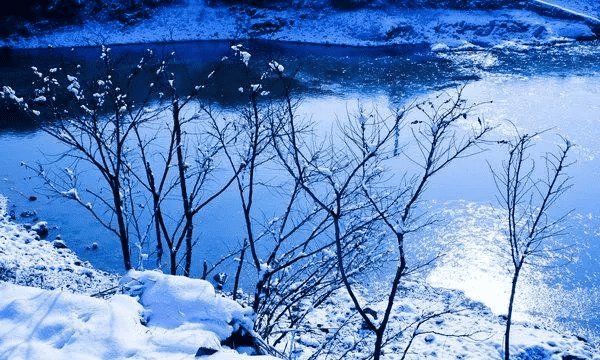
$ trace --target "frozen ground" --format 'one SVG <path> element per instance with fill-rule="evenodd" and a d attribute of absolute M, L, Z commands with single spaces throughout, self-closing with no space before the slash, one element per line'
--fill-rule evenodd
<path fill-rule="evenodd" d="M 506 9 L 490 11 L 467 11 L 436 9 L 404 9 L 391 6 L 380 8 L 368 8 L 351 11 L 338 11 L 329 7 L 307 8 L 245 9 L 233 6 L 208 7 L 204 0 L 184 0 L 178 4 L 154 10 L 153 17 L 129 27 L 116 22 L 100 23 L 91 21 L 82 25 L 72 26 L 28 38 L 15 38 L 4 41 L 4 45 L 19 48 L 31 48 L 51 46 L 71 46 L 199 40 L 233 40 L 254 39 L 366 46 L 422 43 L 433 44 L 442 44 L 451 48 L 463 47 L 471 43 L 486 46 L 497 45 L 507 41 L 529 44 L 549 43 L 566 40 L 590 38 L 595 36 L 593 29 L 599 31 L 599 7 L 592 2 L 580 0 L 574 1 L 560 0 L 557 4 L 572 8 L 586 16 L 569 16 L 561 9 L 548 11 L 548 7 L 553 8 L 547 1 L 529 0 L 530 6 L 524 9 Z"/>
<path fill-rule="evenodd" d="M 68 248 L 56 248 L 54 242 L 43 240 L 33 231 L 26 230 L 23 225 L 16 224 L 6 218 L 6 199 L 0 196 L 0 280 L 20 285 L 33 286 L 50 290 L 54 289 L 91 295 L 113 287 L 117 285 L 119 277 L 93 268 L 89 263 L 81 260 Z M 57 241 L 56 246 L 60 246 L 65 241 Z"/>
<path fill-rule="evenodd" d="M 248 357 L 221 344 L 238 329 L 252 329 L 252 315 L 250 310 L 218 294 L 208 282 L 149 271 L 130 271 L 117 283 L 116 276 L 95 270 L 89 264 L 81 263 L 70 250 L 56 248 L 50 241 L 40 239 L 34 233 L 10 221 L 6 214 L 6 199 L 0 197 L 0 262 L 4 281 L 0 281 L 0 359 L 52 359 L 192 359 L 197 352 L 207 355 L 206 359 L 243 359 Z M 386 345 L 386 359 L 400 359 L 410 341 L 407 359 L 501 359 L 503 321 L 482 304 L 468 299 L 460 292 L 434 288 L 414 283 L 406 283 L 392 316 L 391 333 L 396 333 Z M 279 350 L 292 355 L 294 359 L 307 359 L 316 353 L 321 360 L 330 357 L 362 358 L 368 355 L 373 340 L 370 332 L 360 329 L 360 320 L 344 292 L 340 291 L 321 307 L 313 310 L 305 323 Z M 513 352 L 518 359 L 557 360 L 598 360 L 600 355 L 591 345 L 575 336 L 560 334 L 524 322 L 513 327 Z M 383 306 L 375 290 L 370 293 L 363 292 L 362 297 L 375 312 Z M 120 289 L 97 296 L 100 291 L 116 287 Z M 254 359 L 275 359 L 268 356 L 259 356 Z M 251 351 L 242 345 L 237 351 Z"/>

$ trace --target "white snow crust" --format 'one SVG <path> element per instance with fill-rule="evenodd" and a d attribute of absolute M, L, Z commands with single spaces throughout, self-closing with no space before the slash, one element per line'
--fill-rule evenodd
<path fill-rule="evenodd" d="M 406 359 L 458 359 L 499 360 L 503 358 L 504 321 L 483 304 L 465 297 L 462 292 L 432 287 L 419 283 L 405 282 L 392 311 L 389 332 L 390 339 L 387 344 L 384 359 L 401 359 L 410 338 L 414 335 L 414 339 L 407 353 Z M 339 291 L 336 295 L 326 302 L 325 306 L 314 310 L 309 316 L 308 321 L 314 331 L 307 331 L 299 335 L 295 344 L 295 349 L 299 359 L 309 359 L 311 355 L 318 351 L 331 351 L 335 354 L 347 353 L 347 359 L 363 359 L 369 356 L 375 338 L 371 332 L 364 330 L 358 330 L 362 321 L 354 307 L 350 298 L 345 292 Z M 524 322 L 513 324 L 511 332 L 511 358 L 521 360 L 600 359 L 600 354 L 594 347 L 572 335 L 565 335 Z M 385 309 L 386 299 L 376 299 L 373 292 L 362 291 L 360 301 L 367 304 L 381 316 Z M 417 331 L 409 325 L 435 313 L 445 313 L 422 324 Z M 340 331 L 339 341 L 331 342 L 330 334 Z"/>

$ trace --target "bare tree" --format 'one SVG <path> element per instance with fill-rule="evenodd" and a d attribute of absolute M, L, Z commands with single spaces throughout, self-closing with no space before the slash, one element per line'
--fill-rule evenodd
<path fill-rule="evenodd" d="M 518 280 L 526 264 L 538 264 L 542 261 L 550 259 L 564 247 L 551 246 L 554 239 L 563 234 L 560 226 L 566 215 L 553 218 L 551 210 L 559 199 L 571 186 L 566 170 L 572 163 L 567 160 L 567 156 L 573 145 L 570 141 L 563 139 L 563 143 L 555 153 L 549 152 L 543 157 L 544 167 L 544 177 L 537 178 L 535 163 L 530 154 L 530 150 L 538 133 L 517 136 L 515 140 L 506 143 L 508 147 L 508 159 L 504 161 L 501 170 L 492 170 L 493 177 L 498 191 L 498 200 L 506 212 L 507 238 L 507 248 L 509 252 L 512 269 L 512 278 L 504 340 L 504 359 L 508 360 L 510 356 L 510 333 Z"/>
<path fill-rule="evenodd" d="M 157 244 L 157 255 L 159 264 L 163 251 L 162 240 L 167 244 L 171 274 L 176 275 L 180 266 L 179 251 L 184 248 L 182 274 L 190 277 L 194 242 L 194 218 L 203 209 L 222 194 L 235 180 L 246 164 L 240 164 L 234 168 L 232 173 L 216 179 L 212 174 L 218 167 L 218 159 L 223 150 L 221 145 L 210 133 L 210 120 L 202 117 L 201 106 L 196 103 L 197 97 L 206 85 L 197 85 L 192 92 L 185 97 L 180 97 L 177 90 L 175 74 L 168 72 L 168 63 L 162 62 L 156 73 L 163 75 L 166 95 L 171 101 L 162 112 L 170 117 L 165 126 L 153 122 L 151 131 L 138 127 L 134 129 L 137 146 L 145 177 L 135 175 L 140 184 L 149 192 L 152 199 L 154 231 Z M 174 205 L 170 197 L 176 198 L 181 211 L 166 211 L 165 206 L 171 209 Z M 166 137 L 166 145 L 154 144 L 163 142 Z"/>
<path fill-rule="evenodd" d="M 140 251 L 153 237 L 156 242 L 157 266 L 161 268 L 165 242 L 168 251 L 171 274 L 177 274 L 180 267 L 185 276 L 190 276 L 194 242 L 193 229 L 194 217 L 233 183 L 242 166 L 209 186 L 222 147 L 205 131 L 195 97 L 205 87 L 201 85 L 182 98 L 177 92 L 175 75 L 169 71 L 169 60 L 157 60 L 150 50 L 122 80 L 110 55 L 110 49 L 103 46 L 101 55 L 104 73 L 84 83 L 79 80 L 80 66 L 71 73 L 66 69 L 50 69 L 46 76 L 34 67 L 37 89 L 31 107 L 6 87 L 2 93 L 34 116 L 50 116 L 51 120 L 40 122 L 43 130 L 66 146 L 66 151 L 59 156 L 59 160 L 70 159 L 73 164 L 64 171 L 53 172 L 41 166 L 31 166 L 55 194 L 74 201 L 85 207 L 102 225 L 118 236 L 121 243 L 125 270 L 132 268 L 130 248 L 135 237 Z M 104 182 L 86 189 L 86 195 L 94 200 L 87 202 L 78 188 L 79 178 L 75 166 L 85 162 L 99 173 Z M 177 256 L 183 248 L 184 254 L 182 260 Z M 138 89 L 145 89 L 145 94 L 140 97 Z M 111 199 L 106 199 L 105 184 Z M 182 211 L 173 211 L 177 204 Z"/>
<path fill-rule="evenodd" d="M 327 214 L 319 208 L 307 207 L 307 200 L 301 186 L 285 172 L 273 166 L 275 154 L 273 150 L 273 139 L 278 136 L 287 113 L 274 101 L 268 98 L 269 90 L 263 81 L 274 76 L 283 82 L 285 89 L 289 92 L 289 84 L 283 76 L 283 66 L 271 61 L 265 72 L 257 79 L 241 84 L 240 91 L 247 96 L 247 103 L 233 116 L 219 116 L 209 107 L 203 108 L 212 121 L 212 134 L 219 142 L 231 170 L 235 170 L 242 163 L 245 167 L 235 178 L 245 227 L 244 242 L 236 273 L 233 296 L 237 299 L 237 291 L 247 249 L 250 258 L 247 262 L 254 273 L 246 276 L 256 279 L 253 298 L 249 301 L 257 316 L 255 328 L 268 341 L 275 345 L 283 341 L 290 329 L 296 329 L 308 311 L 308 307 L 302 310 L 300 304 L 308 301 L 317 306 L 338 287 L 336 277 L 331 275 L 335 265 L 334 257 L 324 255 L 324 250 L 333 246 L 333 242 L 322 235 L 330 226 Z M 260 207 L 261 203 L 256 201 L 266 190 L 281 206 L 266 203 L 269 215 L 265 215 L 265 209 Z M 248 72 L 250 54 L 242 50 L 241 46 L 233 46 Z"/>
<path fill-rule="evenodd" d="M 455 160 L 473 154 L 473 150 L 490 130 L 480 119 L 472 127 L 472 132 L 462 137 L 457 132 L 457 122 L 468 119 L 475 104 L 469 105 L 462 97 L 462 88 L 453 97 L 446 93 L 439 96 L 436 103 L 428 101 L 412 105 L 387 118 L 382 117 L 376 113 L 370 114 L 360 113 L 346 124 L 340 125 L 340 138 L 329 137 L 319 151 L 297 132 L 297 124 L 290 109 L 283 136 L 275 141 L 278 154 L 285 168 L 314 202 L 319 207 L 328 213 L 332 221 L 338 271 L 343 284 L 367 328 L 375 333 L 373 357 L 379 360 L 392 309 L 401 280 L 407 273 L 405 241 L 406 235 L 428 225 L 428 221 L 418 223 L 415 209 L 432 177 Z M 377 238 L 373 232 L 363 231 L 368 228 L 376 229 L 381 234 L 381 225 L 387 232 L 386 238 L 396 245 L 396 267 L 383 315 L 379 318 L 364 304 L 359 301 L 354 285 L 350 278 L 354 270 L 343 253 L 358 239 L 366 237 Z M 396 189 L 391 189 L 389 175 L 381 169 L 398 154 L 398 134 L 404 130 L 408 130 L 421 158 L 408 158 L 421 169 L 421 174 L 412 175 L 408 171 L 401 179 L 411 179 Z M 416 111 L 422 115 L 410 123 L 406 119 Z M 378 242 L 373 241 L 368 245 L 375 246 Z"/>
<path fill-rule="evenodd" d="M 136 78 L 145 66 L 152 66 L 145 56 L 125 79 L 119 79 L 110 54 L 110 48 L 102 47 L 101 56 L 103 74 L 83 85 L 79 80 L 80 66 L 73 69 L 52 68 L 45 74 L 34 67 L 35 97 L 31 102 L 33 106 L 23 105 L 35 116 L 49 116 L 50 120 L 41 122 L 42 130 L 66 146 L 67 150 L 61 155 L 61 159 L 70 159 L 74 168 L 83 161 L 97 171 L 108 191 L 108 199 L 103 192 L 104 188 L 89 188 L 84 192 L 94 200 L 87 203 L 76 186 L 78 181 L 76 169 L 68 167 L 56 178 L 51 178 L 50 172 L 41 166 L 35 167 L 31 166 L 53 191 L 59 195 L 75 201 L 86 208 L 96 220 L 119 238 L 123 257 L 125 270 L 132 268 L 130 250 L 131 235 L 129 226 L 133 217 L 127 205 L 127 200 L 131 195 L 129 159 L 132 154 L 128 142 L 135 128 L 152 119 L 154 115 L 138 104 L 128 96 Z M 142 104 L 149 100 L 154 92 L 153 87 L 147 87 L 147 92 L 143 97 Z"/>
<path fill-rule="evenodd" d="M 409 159 L 421 168 L 421 173 L 390 195 L 389 189 L 382 195 L 369 181 L 363 188 L 363 192 L 382 222 L 391 234 L 397 248 L 397 262 L 395 274 L 391 284 L 387 305 L 382 319 L 378 327 L 374 326 L 376 337 L 374 354 L 375 359 L 379 358 L 383 342 L 383 338 L 401 278 L 407 275 L 407 268 L 405 240 L 408 235 L 432 224 L 430 219 L 422 219 L 415 209 L 432 177 L 457 159 L 473 155 L 472 149 L 480 143 L 491 128 L 484 125 L 478 117 L 478 125 L 474 125 L 470 134 L 461 137 L 457 132 L 456 123 L 470 116 L 475 104 L 467 105 L 462 96 L 462 89 L 458 89 L 456 96 L 445 95 L 438 104 L 428 100 L 416 105 L 416 109 L 424 116 L 423 120 L 415 120 L 410 123 L 413 142 L 418 146 L 420 159 L 409 156 Z"/>

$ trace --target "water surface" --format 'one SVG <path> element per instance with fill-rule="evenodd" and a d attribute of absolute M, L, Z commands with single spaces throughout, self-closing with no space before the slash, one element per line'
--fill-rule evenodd
<path fill-rule="evenodd" d="M 561 241 L 579 248 L 575 262 L 569 265 L 547 269 L 532 268 L 519 286 L 519 319 L 557 320 L 571 331 L 597 338 L 600 333 L 600 292 L 597 288 L 600 254 L 599 231 L 600 167 L 600 45 L 596 42 L 525 48 L 507 47 L 481 51 L 434 53 L 425 47 L 356 48 L 259 42 L 247 44 L 254 66 L 246 77 L 259 76 L 270 60 L 275 59 L 296 75 L 295 94 L 302 99 L 299 114 L 327 130 L 336 119 L 342 121 L 359 106 L 375 108 L 383 114 L 416 98 L 420 99 L 465 83 L 464 97 L 474 102 L 493 102 L 476 108 L 480 116 L 497 127 L 492 140 L 505 139 L 515 134 L 545 131 L 538 137 L 533 156 L 539 159 L 547 151 L 554 151 L 564 136 L 576 144 L 571 157 L 575 162 L 569 169 L 573 187 L 561 200 L 553 215 L 571 212 L 566 222 L 569 234 Z M 499 167 L 505 154 L 499 146 L 489 145 L 482 154 L 458 161 L 436 178 L 427 193 L 426 206 L 445 220 L 444 226 L 433 229 L 413 241 L 435 241 L 448 249 L 448 253 L 428 276 L 429 281 L 437 285 L 459 289 L 489 306 L 498 314 L 505 311 L 509 280 L 504 261 L 496 250 L 503 245 L 502 213 L 495 198 L 495 188 L 489 167 Z M 59 199 L 45 197 L 38 179 L 20 165 L 21 161 L 33 164 L 61 151 L 61 146 L 24 119 L 11 119 L 12 114 L 4 112 L 0 139 L 0 193 L 8 196 L 16 213 L 33 209 L 53 226 L 51 237 L 60 233 L 74 251 L 101 269 L 121 271 L 118 242 L 110 233 L 98 226 L 83 209 L 73 207 Z M 199 274 L 203 258 L 213 262 L 225 251 L 240 245 L 243 231 L 241 212 L 235 192 L 228 192 L 198 217 L 199 250 L 194 261 L 194 274 Z M 27 89 L 30 67 L 49 68 L 54 66 L 80 64 L 88 69 L 97 67 L 99 50 L 94 48 L 15 51 L 0 69 L 0 77 L 18 89 Z M 223 56 L 233 56 L 228 42 L 201 42 L 149 45 L 157 55 L 166 56 L 175 50 L 174 70 L 184 90 L 192 84 L 182 79 L 204 78 Z M 242 101 L 236 86 L 242 71 L 238 68 L 215 79 L 214 92 L 206 95 L 227 113 Z M 113 54 L 124 69 L 135 62 L 148 46 L 113 47 Z M 268 218 L 276 212 L 263 198 L 263 215 Z M 101 245 L 97 251 L 85 250 L 93 241 Z M 26 199 L 33 193 L 40 197 L 35 203 Z"/>

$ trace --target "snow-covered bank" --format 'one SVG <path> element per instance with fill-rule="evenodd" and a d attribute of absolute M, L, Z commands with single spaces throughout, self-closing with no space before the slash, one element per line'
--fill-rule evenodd
<path fill-rule="evenodd" d="M 51 46 L 70 46 L 204 40 L 235 40 L 254 39 L 361 46 L 408 44 L 432 44 L 443 43 L 452 48 L 460 46 L 466 42 L 489 46 L 508 41 L 531 44 L 550 43 L 557 41 L 592 38 L 599 32 L 594 16 L 573 11 L 570 17 L 540 15 L 536 9 L 547 9 L 546 2 L 525 9 L 479 10 L 474 11 L 441 9 L 406 9 L 393 6 L 340 11 L 329 7 L 276 9 L 246 9 L 239 7 L 207 6 L 205 0 L 188 0 L 178 4 L 157 9 L 151 18 L 134 25 L 126 26 L 117 22 L 101 23 L 93 21 L 26 38 L 18 37 L 3 41 L 3 45 L 18 48 L 35 48 Z M 553 7 L 551 13 L 566 13 L 561 8 Z"/>
<path fill-rule="evenodd" d="M 164 275 L 150 271 L 142 273 L 133 273 L 125 278 L 140 296 L 139 300 L 130 295 L 118 294 L 106 300 L 94 298 L 85 295 L 20 286 L 0 282 L 0 290 L 3 295 L 0 299 L 0 358 L 34 360 L 91 359 L 191 359 L 197 354 L 213 355 L 206 359 L 246 359 L 246 356 L 220 345 L 234 332 L 234 326 L 239 326 L 241 321 L 246 321 L 247 312 L 239 304 L 216 295 L 211 285 L 203 281 Z M 276 359 L 268 356 L 256 356 L 255 359 Z"/>
<path fill-rule="evenodd" d="M 33 286 L 50 290 L 54 289 L 85 294 L 94 294 L 116 286 L 120 276 L 107 273 L 94 268 L 91 264 L 80 259 L 70 250 L 59 245 L 64 242 L 54 242 L 41 240 L 34 230 L 27 230 L 23 225 L 12 222 L 7 217 L 7 200 L 0 195 L 0 280 L 20 285 Z"/>
<path fill-rule="evenodd" d="M 232 334 L 240 334 L 240 329 L 251 329 L 253 316 L 251 310 L 219 295 L 208 282 L 149 271 L 131 271 L 120 280 L 117 293 L 105 298 L 92 297 L 83 293 L 115 285 L 115 275 L 98 272 L 86 264 L 87 271 L 54 271 L 78 260 L 73 253 L 53 246 L 48 241 L 36 239 L 33 233 L 1 216 L 0 225 L 0 253 L 3 264 L 19 264 L 16 275 L 30 264 L 43 263 L 45 268 L 39 268 L 39 277 L 51 280 L 55 291 L 0 282 L 0 358 L 5 359 L 171 359 L 190 359 L 197 355 L 210 359 L 248 359 L 241 351 L 252 351 L 246 344 L 237 343 L 236 351 L 228 347 Z M 415 283 L 404 283 L 402 294 L 392 313 L 393 325 L 389 330 L 394 334 L 386 345 L 385 359 L 401 359 L 408 342 L 412 340 L 406 359 L 446 358 L 451 359 L 501 359 L 504 322 L 482 304 L 468 299 L 461 292 L 435 288 Z M 349 358 L 362 358 L 368 355 L 372 345 L 372 333 L 360 328 L 361 321 L 346 293 L 340 290 L 320 307 L 312 310 L 303 326 L 295 330 L 290 342 L 281 345 L 279 350 L 293 355 L 292 359 L 306 359 L 319 352 L 317 359 L 326 358 L 327 354 Z M 599 360 L 600 353 L 590 344 L 574 336 L 541 329 L 532 324 L 523 323 L 513 326 L 512 348 L 516 358 L 523 360 Z M 375 313 L 380 312 L 384 302 L 377 300 L 377 295 L 362 292 L 362 301 L 368 303 Z M 91 271 L 94 285 L 72 286 L 89 277 Z M 6 215 L 6 200 L 0 197 L 0 211 Z M 436 313 L 440 313 L 415 328 L 411 326 Z M 257 356 L 253 359 L 276 360 L 269 356 Z M 42 285 L 33 281 L 29 285 Z M 71 276 L 60 276 L 66 272 Z"/>
<path fill-rule="evenodd" d="M 489 308 L 481 303 L 466 298 L 462 292 L 430 287 L 426 285 L 407 282 L 400 290 L 400 296 L 392 312 L 393 325 L 390 329 L 384 359 L 400 359 L 405 351 L 408 359 L 454 359 L 501 360 L 503 352 L 504 318 L 493 315 Z M 374 338 L 373 334 L 365 330 L 360 330 L 361 320 L 347 295 L 339 294 L 326 303 L 322 308 L 314 310 L 308 320 L 313 331 L 306 331 L 297 337 L 296 349 L 299 359 L 309 359 L 309 355 L 317 351 L 331 352 L 335 355 L 346 353 L 348 359 L 363 359 L 368 357 Z M 576 336 L 563 334 L 542 328 L 530 323 L 518 323 L 513 325 L 511 337 L 511 358 L 522 360 L 600 360 L 600 354 L 597 349 Z M 382 315 L 386 300 L 369 302 L 370 308 Z M 372 297 L 372 294 L 361 293 L 363 302 Z M 336 334 L 338 339 L 334 340 L 332 334 Z M 412 341 L 407 351 L 407 345 Z"/>
<path fill-rule="evenodd" d="M 154 271 L 141 272 L 131 271 L 118 282 L 119 276 L 99 271 L 81 260 L 70 250 L 56 247 L 51 242 L 39 239 L 35 232 L 11 221 L 7 216 L 7 200 L 0 195 L 0 318 L 0 359 L 123 359 L 191 359 L 197 354 L 211 354 L 210 359 L 242 359 L 247 357 L 222 344 L 228 341 L 234 334 L 239 335 L 252 328 L 252 311 L 215 293 L 211 284 L 205 281 L 165 275 Z M 100 294 L 106 290 L 113 295 L 108 298 L 93 297 L 89 294 Z M 248 344 L 243 345 L 239 350 L 252 351 Z M 268 356 L 259 356 L 254 359 L 275 359 Z"/>

